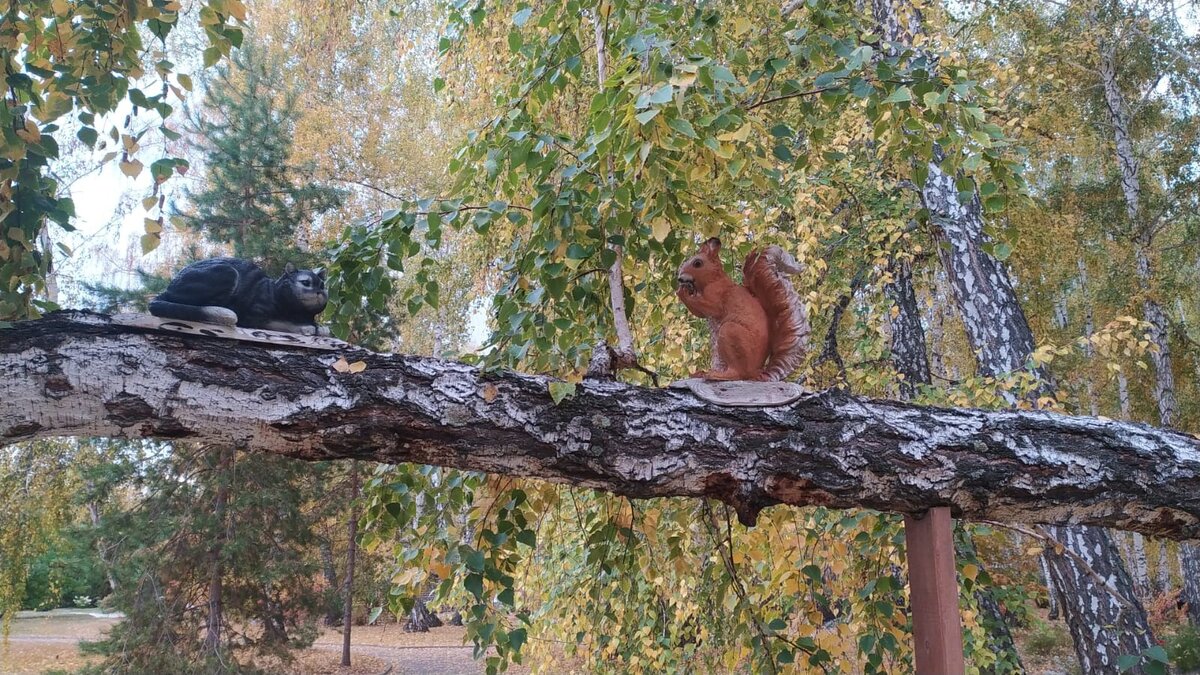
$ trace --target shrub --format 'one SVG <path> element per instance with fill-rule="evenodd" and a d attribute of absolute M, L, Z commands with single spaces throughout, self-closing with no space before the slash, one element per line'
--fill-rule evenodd
<path fill-rule="evenodd" d="M 1165 645 L 1172 664 L 1178 671 L 1185 673 L 1200 670 L 1200 630 L 1192 626 L 1183 626 L 1167 639 Z"/>
<path fill-rule="evenodd" d="M 1050 656 L 1070 647 L 1070 638 L 1066 631 L 1060 626 L 1041 621 L 1036 621 L 1026 641 L 1027 648 L 1031 654 L 1042 656 Z"/>

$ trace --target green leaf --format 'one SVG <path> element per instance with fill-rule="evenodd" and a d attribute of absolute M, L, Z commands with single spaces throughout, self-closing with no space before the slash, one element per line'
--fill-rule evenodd
<path fill-rule="evenodd" d="M 435 93 L 440 91 L 445 88 L 445 80 L 439 77 L 434 79 L 433 84 L 433 89 Z"/>
<path fill-rule="evenodd" d="M 1167 652 L 1161 645 L 1156 645 L 1151 647 L 1143 652 L 1145 656 L 1153 661 L 1159 662 L 1165 664 L 1169 663 L 1169 657 Z"/>
<path fill-rule="evenodd" d="M 559 404 L 567 398 L 574 395 L 576 391 L 576 387 L 575 383 L 558 381 L 551 381 L 548 386 L 549 392 L 555 404 Z"/>
<path fill-rule="evenodd" d="M 656 90 L 649 98 L 649 104 L 664 104 L 670 102 L 673 96 L 673 88 L 671 84 L 667 83 Z"/>
<path fill-rule="evenodd" d="M 514 14 L 512 21 L 515 26 L 522 27 L 527 23 L 532 14 L 533 10 L 531 7 L 525 7 Z"/>
<path fill-rule="evenodd" d="M 373 607 L 368 618 L 367 624 L 372 626 L 382 613 L 384 608 L 381 606 Z"/>
<path fill-rule="evenodd" d="M 882 103 L 895 103 L 908 102 L 912 100 L 911 92 L 908 87 L 902 86 L 893 91 Z"/>
<path fill-rule="evenodd" d="M 820 568 L 810 563 L 801 569 L 801 573 L 808 577 L 814 582 L 820 584 L 822 581 L 822 573 Z"/>
<path fill-rule="evenodd" d="M 1117 664 L 1120 672 L 1125 672 L 1130 670 L 1136 666 L 1140 662 L 1140 658 L 1136 655 L 1131 655 L 1128 654 L 1119 656 Z"/>
<path fill-rule="evenodd" d="M 642 125 L 646 124 L 661 112 L 661 108 L 652 108 L 636 115 L 637 121 Z"/>
<path fill-rule="evenodd" d="M 478 599 L 482 599 L 483 593 L 483 577 L 481 574 L 473 573 L 467 575 L 464 580 L 464 587 Z"/>
<path fill-rule="evenodd" d="M 482 551 L 471 549 L 466 554 L 463 559 L 468 569 L 474 572 L 482 573 L 485 565 L 485 560 Z"/>
<path fill-rule="evenodd" d="M 784 619 L 780 618 L 775 618 L 768 624 L 767 629 L 774 631 L 781 631 L 787 628 L 787 623 Z"/>
<path fill-rule="evenodd" d="M 95 128 L 85 126 L 80 128 L 76 134 L 80 141 L 81 141 L 90 147 L 94 147 L 98 139 L 98 133 Z"/>
<path fill-rule="evenodd" d="M 221 50 L 215 46 L 210 46 L 203 51 L 203 59 L 204 67 L 208 68 L 213 66 L 221 59 L 222 55 Z"/>
<path fill-rule="evenodd" d="M 716 81 L 721 81 L 736 84 L 737 80 L 730 70 L 722 66 L 714 65 L 711 69 L 712 78 Z"/>
<path fill-rule="evenodd" d="M 688 120 L 680 118 L 673 118 L 667 121 L 668 126 L 679 133 L 693 139 L 698 139 L 698 135 L 692 125 Z"/>
<path fill-rule="evenodd" d="M 527 641 L 527 630 L 524 628 L 518 628 L 513 630 L 509 634 L 509 647 L 515 651 L 519 652 L 521 648 Z"/>

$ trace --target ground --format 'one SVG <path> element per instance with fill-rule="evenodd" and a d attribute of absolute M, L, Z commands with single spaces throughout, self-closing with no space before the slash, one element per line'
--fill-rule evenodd
<path fill-rule="evenodd" d="M 338 630 L 324 630 L 311 648 L 302 653 L 291 670 L 299 675 L 396 675 L 473 675 L 484 672 L 483 665 L 471 659 L 471 648 L 463 645 L 464 628 L 448 626 L 434 629 L 427 633 L 406 633 L 395 623 L 381 626 L 356 626 L 353 631 L 352 668 L 344 669 L 339 666 L 342 636 Z M 0 645 L 0 675 L 33 675 L 50 669 L 69 670 L 84 664 L 86 657 L 79 654 L 75 644 L 80 640 L 97 638 L 119 619 L 98 610 L 61 609 L 48 612 L 20 612 L 14 621 L 7 647 Z M 1043 610 L 1037 613 L 1034 625 L 1018 632 L 1018 642 L 1027 671 L 1032 675 L 1073 675 L 1078 672 L 1069 638 L 1062 623 L 1047 621 Z M 509 673 L 524 673 L 524 669 L 518 667 Z"/>
<path fill-rule="evenodd" d="M 352 668 L 340 668 L 342 634 L 336 630 L 324 631 L 311 648 L 300 655 L 293 669 L 299 675 L 379 675 L 391 668 L 389 675 L 415 674 L 426 675 L 472 675 L 485 672 L 483 666 L 471 658 L 471 647 L 463 645 L 464 628 L 448 626 L 417 634 L 404 633 L 397 624 L 383 626 L 355 626 L 352 632 Z M 51 669 L 68 670 L 82 666 L 88 658 L 78 654 L 77 641 L 97 638 L 119 619 L 98 610 L 59 609 L 48 612 L 20 612 L 13 622 L 8 644 L 0 646 L 0 675 L 31 675 Z"/>

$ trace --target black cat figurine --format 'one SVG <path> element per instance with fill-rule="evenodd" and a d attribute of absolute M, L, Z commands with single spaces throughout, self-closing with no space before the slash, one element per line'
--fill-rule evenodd
<path fill-rule="evenodd" d="M 149 312 L 157 317 L 312 335 L 329 335 L 328 329 L 317 325 L 315 317 L 324 310 L 328 299 L 323 271 L 298 270 L 289 262 L 282 277 L 271 279 L 256 263 L 236 258 L 213 258 L 188 265 L 173 278 L 166 290 L 149 303 Z"/>

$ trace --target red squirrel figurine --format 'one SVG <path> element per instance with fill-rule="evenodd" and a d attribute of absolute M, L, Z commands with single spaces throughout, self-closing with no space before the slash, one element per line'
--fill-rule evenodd
<path fill-rule="evenodd" d="M 798 367 L 808 347 L 810 328 L 803 303 L 786 276 L 801 272 L 803 268 L 794 258 L 776 245 L 751 252 L 743 264 L 743 284 L 735 284 L 725 271 L 720 259 L 721 241 L 712 237 L 702 245 L 696 255 L 686 260 L 679 270 L 677 295 L 694 315 L 708 319 L 713 341 L 713 362 L 710 370 L 695 372 L 694 377 L 713 380 L 781 381 Z"/>

